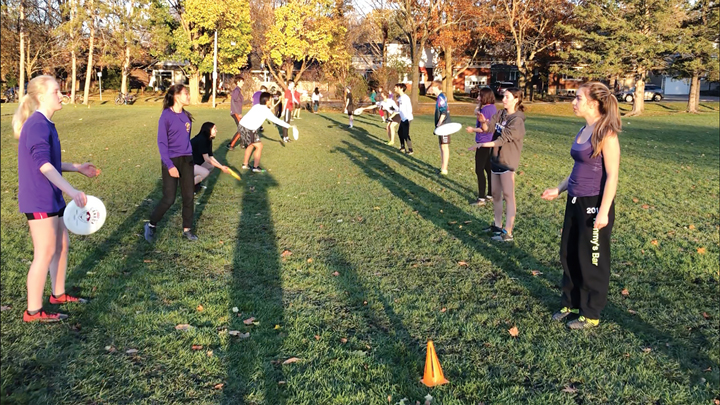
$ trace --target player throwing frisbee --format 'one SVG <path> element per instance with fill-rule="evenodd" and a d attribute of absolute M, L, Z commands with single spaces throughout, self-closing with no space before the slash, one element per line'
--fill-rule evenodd
<path fill-rule="evenodd" d="M 48 273 L 50 273 L 52 293 L 49 300 L 50 304 L 83 303 L 87 300 L 67 295 L 65 281 L 68 260 L 69 236 L 63 220 L 66 204 L 62 196 L 63 192 L 72 198 L 77 206 L 84 207 L 87 201 L 85 193 L 76 189 L 62 177 L 62 172 L 78 172 L 88 177 L 97 177 L 101 172 L 91 163 L 78 164 L 61 162 L 62 149 L 55 124 L 52 120 L 54 113 L 62 109 L 62 94 L 54 77 L 42 75 L 29 80 L 26 94 L 21 99 L 12 120 L 14 136 L 18 141 L 18 202 L 20 211 L 26 215 L 33 244 L 33 258 L 27 277 L 27 309 L 23 315 L 23 322 L 56 322 L 68 317 L 64 314 L 43 311 L 43 294 Z"/>
<path fill-rule="evenodd" d="M 273 104 L 273 96 L 269 93 L 263 92 L 260 97 L 259 104 L 253 106 L 248 112 L 240 121 L 241 142 L 246 146 L 242 169 L 250 169 L 254 172 L 266 172 L 260 166 L 261 155 L 263 146 L 261 140 L 258 130 L 266 119 L 284 128 L 286 134 L 288 129 L 293 128 L 293 137 L 297 140 L 295 127 L 289 125 L 289 123 L 276 117 L 270 109 Z M 253 165 L 250 165 L 249 160 L 253 154 Z"/>

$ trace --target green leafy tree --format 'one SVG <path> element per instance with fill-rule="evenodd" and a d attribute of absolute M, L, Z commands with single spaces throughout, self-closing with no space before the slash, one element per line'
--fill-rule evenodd
<path fill-rule="evenodd" d="M 250 47 L 251 34 L 249 8 L 247 0 L 171 0 L 169 12 L 176 22 L 169 21 L 165 27 L 156 26 L 154 32 L 158 34 L 158 46 L 154 54 L 160 57 L 186 63 L 184 70 L 189 79 L 191 104 L 199 104 L 200 100 L 199 84 L 201 74 L 213 72 L 213 47 L 215 31 L 218 36 L 218 69 L 228 73 L 239 73 L 241 69 L 246 66 Z M 159 21 L 164 19 L 161 15 Z"/>
<path fill-rule="evenodd" d="M 644 92 L 647 75 L 652 71 L 661 71 L 667 69 L 669 57 L 677 48 L 680 24 L 684 20 L 685 10 L 678 0 L 628 0 L 624 2 L 617 2 L 610 0 L 589 0 L 576 7 L 572 21 L 559 27 L 573 40 L 568 42 L 562 56 L 569 62 L 568 66 L 582 67 L 581 75 L 589 77 L 604 78 L 620 73 L 633 75 L 635 79 L 635 89 L 632 111 L 627 115 L 640 115 L 644 110 Z"/>

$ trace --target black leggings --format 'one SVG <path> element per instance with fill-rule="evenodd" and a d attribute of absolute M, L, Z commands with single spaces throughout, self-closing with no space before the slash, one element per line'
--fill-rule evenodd
<path fill-rule="evenodd" d="M 599 230 L 594 229 L 594 222 L 602 200 L 602 195 L 589 197 L 574 197 L 568 196 L 561 240 L 560 257 L 564 272 L 562 280 L 562 295 L 561 306 L 580 310 L 580 314 L 590 319 L 599 319 L 601 312 L 606 305 L 610 278 L 610 250 L 611 234 L 614 222 L 614 202 L 610 207 L 607 226 Z"/>
<path fill-rule="evenodd" d="M 161 220 L 166 212 L 175 202 L 178 183 L 179 181 L 181 190 L 182 202 L 182 210 L 183 228 L 192 228 L 194 212 L 194 164 L 192 156 L 181 156 L 170 159 L 178 170 L 180 178 L 175 178 L 170 176 L 168 169 L 163 163 L 162 168 L 162 184 L 163 196 L 150 217 L 150 224 L 154 226 Z"/>
<path fill-rule="evenodd" d="M 407 142 L 411 142 L 410 134 L 409 132 L 410 124 L 410 120 L 405 120 L 407 121 L 401 121 L 400 125 L 399 126 L 398 133 L 400 141 L 401 148 L 405 148 L 406 141 Z"/>
<path fill-rule="evenodd" d="M 481 147 L 476 149 L 475 160 L 475 171 L 478 181 L 478 197 L 483 199 L 492 194 L 491 181 L 491 167 L 490 158 L 493 148 Z M 487 185 L 487 194 L 486 191 L 486 183 Z"/>

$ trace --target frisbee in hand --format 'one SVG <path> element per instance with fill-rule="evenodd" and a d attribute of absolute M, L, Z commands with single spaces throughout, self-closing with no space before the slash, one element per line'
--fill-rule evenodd
<path fill-rule="evenodd" d="M 89 235 L 100 229 L 103 225 L 107 215 L 105 206 L 101 200 L 96 197 L 87 195 L 87 204 L 82 208 L 77 206 L 74 200 L 69 203 L 65 209 L 63 218 L 66 228 L 74 234 L 83 235 Z"/>
<path fill-rule="evenodd" d="M 353 115 L 360 115 L 364 112 L 364 108 L 358 108 L 353 111 Z"/>
<path fill-rule="evenodd" d="M 434 134 L 438 136 L 445 136 L 450 135 L 459 131 L 463 128 L 461 123 L 448 123 L 439 126 L 435 129 Z"/>
<path fill-rule="evenodd" d="M 241 176 L 237 173 L 231 169 L 229 167 L 228 170 L 229 174 L 239 181 L 241 180 Z"/>
<path fill-rule="evenodd" d="M 299 132 L 297 128 L 298 127 L 293 126 L 293 138 L 294 140 L 298 140 Z"/>

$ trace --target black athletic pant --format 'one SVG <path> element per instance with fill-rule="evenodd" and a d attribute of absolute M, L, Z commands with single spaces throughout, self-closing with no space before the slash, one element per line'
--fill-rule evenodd
<path fill-rule="evenodd" d="M 154 226 L 161 220 L 166 212 L 175 203 L 178 181 L 180 185 L 183 206 L 182 210 L 183 228 L 192 228 L 194 212 L 194 164 L 192 156 L 181 156 L 170 159 L 178 170 L 180 178 L 175 178 L 170 176 L 168 169 L 163 163 L 162 168 L 162 183 L 163 197 L 153 212 L 150 218 L 150 224 Z"/>
<path fill-rule="evenodd" d="M 491 181 L 491 167 L 490 158 L 493 148 L 480 147 L 476 149 L 475 160 L 475 171 L 478 181 L 478 188 L 479 192 L 478 197 L 483 199 L 492 194 Z M 487 193 L 485 193 L 487 184 Z"/>
<path fill-rule="evenodd" d="M 239 121 L 236 116 L 235 114 L 231 114 L 231 115 L 234 120 L 236 124 L 236 132 L 231 141 L 230 146 L 234 147 L 236 143 L 240 138 Z"/>
<path fill-rule="evenodd" d="M 599 209 L 602 195 L 590 197 L 568 197 L 561 241 L 560 257 L 564 272 L 562 283 L 562 307 L 566 307 L 580 310 L 580 314 L 590 319 L 599 319 L 601 312 L 606 305 L 609 285 L 611 256 L 610 247 L 611 234 L 615 216 L 613 203 L 608 214 L 608 225 L 599 230 L 594 229 L 595 218 Z"/>
<path fill-rule="evenodd" d="M 286 109 L 284 110 L 283 119 L 284 121 L 289 124 L 291 119 L 293 110 Z M 283 127 L 282 130 L 282 135 L 283 139 L 288 138 L 288 129 Z"/>
<path fill-rule="evenodd" d="M 406 141 L 411 141 L 409 130 L 410 124 L 410 120 L 405 120 L 407 121 L 401 121 L 399 126 L 398 133 L 398 134 L 400 141 L 401 148 L 405 148 Z"/>

